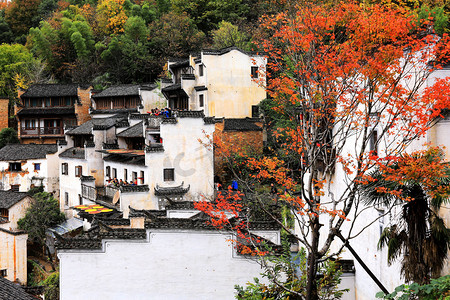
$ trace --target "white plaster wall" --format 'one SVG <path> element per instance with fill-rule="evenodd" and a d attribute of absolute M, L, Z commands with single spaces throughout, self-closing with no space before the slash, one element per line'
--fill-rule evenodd
<path fill-rule="evenodd" d="M 234 284 L 244 285 L 260 274 L 261 270 L 260 265 L 249 259 L 234 256 L 232 246 L 226 241 L 232 237 L 217 232 L 195 231 L 151 231 L 149 242 L 127 242 L 109 241 L 104 244 L 104 253 L 59 251 L 58 256 L 60 260 L 60 285 L 61 299 L 67 300 L 78 299 L 178 299 L 234 299 Z"/>
<path fill-rule="evenodd" d="M 27 241 L 28 235 L 26 234 L 14 235 L 0 230 L 0 269 L 7 269 L 7 274 L 6 279 L 13 281 L 17 280 L 22 284 L 27 284 Z"/>
<path fill-rule="evenodd" d="M 82 166 L 82 175 L 87 176 L 89 170 L 88 161 L 84 159 L 64 158 L 60 158 L 60 172 L 61 174 L 61 163 L 68 163 L 68 174 L 64 175 L 60 174 L 60 208 L 66 215 L 67 219 L 73 217 L 73 209 L 69 208 L 79 204 L 79 197 L 82 193 L 81 188 L 81 182 L 80 177 L 75 177 L 75 166 Z M 68 205 L 65 205 L 65 192 L 67 192 L 69 196 L 69 201 Z"/>
<path fill-rule="evenodd" d="M 18 220 L 24 217 L 28 208 L 30 207 L 31 203 L 31 197 L 25 197 L 25 198 L 8 209 L 8 218 L 9 222 L 2 224 L 0 224 L 0 228 L 3 228 L 9 230 L 18 230 L 18 226 L 17 224 Z"/>
<path fill-rule="evenodd" d="M 3 190 L 9 190 L 12 185 L 20 184 L 19 191 L 22 192 L 26 192 L 30 189 L 31 183 L 38 187 L 42 183 L 44 190 L 50 192 L 54 191 L 55 185 L 57 180 L 53 177 L 54 173 L 52 171 L 50 179 L 47 165 L 48 163 L 46 159 L 32 159 L 34 160 L 18 161 L 0 161 L 0 178 Z M 22 171 L 16 172 L 8 171 L 9 167 L 9 162 L 22 162 Z M 40 162 L 40 170 L 35 171 L 33 165 Z M 53 166 L 53 155 L 49 155 L 52 159 L 51 165 Z"/>
<path fill-rule="evenodd" d="M 146 153 L 146 165 L 149 166 L 149 183 L 150 191 L 154 191 L 154 187 L 158 184 L 163 187 L 168 187 L 179 186 L 183 181 L 185 187 L 190 184 L 190 189 L 185 198 L 187 200 L 199 200 L 203 196 L 210 198 L 213 194 L 213 178 L 214 174 L 213 163 L 213 153 L 205 148 L 199 141 L 199 139 L 206 140 L 205 135 L 212 135 L 214 131 L 214 125 L 205 125 L 202 118 L 177 118 L 178 124 L 161 124 L 160 133 L 163 140 L 164 152 L 150 153 Z M 163 172 L 164 168 L 174 168 L 175 174 L 174 181 L 164 181 Z"/>
<path fill-rule="evenodd" d="M 235 118 L 251 117 L 251 109 L 252 105 L 257 105 L 262 100 L 266 98 L 266 90 L 251 78 L 251 66 L 256 66 L 260 67 L 259 78 L 257 79 L 265 83 L 265 73 L 266 59 L 261 56 L 249 56 L 237 50 L 233 50 L 223 55 L 208 55 L 203 53 L 201 58 L 204 65 L 204 78 L 207 88 L 208 109 L 204 112 L 208 116 Z"/>

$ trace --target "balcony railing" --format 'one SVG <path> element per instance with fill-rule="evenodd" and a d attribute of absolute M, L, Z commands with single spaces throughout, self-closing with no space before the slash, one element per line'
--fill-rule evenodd
<path fill-rule="evenodd" d="M 63 128 L 61 127 L 53 127 L 33 128 L 26 128 L 22 127 L 20 132 L 22 136 L 32 136 L 51 135 L 63 135 L 64 133 Z"/>
<path fill-rule="evenodd" d="M 102 200 L 100 201 L 112 202 L 113 199 L 115 195 L 119 190 L 119 188 L 114 186 L 97 187 L 93 187 L 82 184 L 81 186 L 82 188 L 82 197 L 91 201 Z"/>

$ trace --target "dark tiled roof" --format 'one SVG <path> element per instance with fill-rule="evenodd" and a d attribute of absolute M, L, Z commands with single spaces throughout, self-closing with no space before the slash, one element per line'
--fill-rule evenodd
<path fill-rule="evenodd" d="M 20 98 L 33 97 L 44 97 L 65 96 L 78 96 L 77 87 L 78 89 L 78 84 L 34 84 L 28 88 L 26 92 Z"/>
<path fill-rule="evenodd" d="M 177 62 L 173 64 L 170 64 L 169 67 L 172 68 L 188 67 L 189 65 L 189 60 L 185 59 L 182 60 Z M 172 60 L 173 62 L 173 59 Z"/>
<path fill-rule="evenodd" d="M 92 130 L 104 130 L 108 129 L 112 127 L 116 124 L 118 118 L 114 117 L 110 117 L 112 118 L 94 118 L 71 130 L 66 133 L 68 135 L 91 135 L 93 134 Z"/>
<path fill-rule="evenodd" d="M 52 154 L 57 152 L 57 144 L 9 144 L 0 149 L 0 161 L 13 161 L 17 160 L 40 159 L 45 159 L 47 154 Z"/>
<path fill-rule="evenodd" d="M 190 201 L 176 201 L 168 200 L 169 204 L 166 207 L 166 209 L 173 210 L 196 210 L 194 206 L 194 202 Z"/>
<path fill-rule="evenodd" d="M 98 219 L 99 225 L 92 227 L 89 231 L 82 235 L 77 237 L 71 238 L 67 238 L 59 237 L 56 245 L 58 249 L 101 249 L 102 245 L 102 239 L 132 240 L 145 240 L 147 236 L 145 229 L 130 229 L 116 228 L 114 229 L 107 226 Z"/>
<path fill-rule="evenodd" d="M 149 190 L 149 189 L 148 185 L 123 185 L 119 187 L 121 192 L 125 193 L 142 192 L 148 192 Z"/>
<path fill-rule="evenodd" d="M 103 143 L 103 149 L 119 149 L 119 146 L 117 142 L 115 143 Z"/>
<path fill-rule="evenodd" d="M 193 88 L 197 91 L 202 91 L 207 90 L 209 89 L 205 86 L 196 86 Z"/>
<path fill-rule="evenodd" d="M 82 182 L 89 181 L 95 181 L 95 178 L 92 176 L 83 176 L 83 174 L 80 178 L 80 179 Z"/>
<path fill-rule="evenodd" d="M 182 74 L 181 77 L 183 80 L 195 80 L 195 75 L 193 74 Z"/>
<path fill-rule="evenodd" d="M 172 79 L 166 78 L 162 78 L 161 81 L 163 83 L 173 83 Z"/>
<path fill-rule="evenodd" d="M 195 219 L 163 218 L 153 219 L 151 222 L 146 222 L 145 224 L 147 229 L 189 229 L 212 230 L 217 230 L 214 226 L 209 225 L 208 223 L 203 220 L 199 219 Z"/>
<path fill-rule="evenodd" d="M 26 197 L 27 197 L 27 193 L 25 192 L 4 191 L 3 191 L 0 191 L 0 208 L 3 208 L 8 209 Z"/>
<path fill-rule="evenodd" d="M 80 148 L 72 147 L 59 154 L 59 157 L 69 158 L 84 159 L 85 159 L 85 150 L 84 148 Z"/>
<path fill-rule="evenodd" d="M 21 286 L 9 281 L 6 278 L 0 277 L 0 299 L 3 300 L 36 300 L 36 298 L 35 298 L 24 291 Z"/>
<path fill-rule="evenodd" d="M 261 54 L 254 52 L 248 52 L 241 49 L 233 46 L 233 47 L 224 48 L 219 50 L 210 50 L 208 49 L 202 50 L 202 53 L 208 55 L 222 55 L 232 51 L 232 50 L 236 50 L 240 52 L 250 56 L 261 55 Z"/>
<path fill-rule="evenodd" d="M 17 236 L 19 235 L 28 234 L 24 231 L 18 230 L 13 231 L 2 228 L 0 228 L 0 231 L 13 235 Z"/>
<path fill-rule="evenodd" d="M 122 109 L 99 109 L 91 111 L 90 114 L 124 114 L 133 113 L 138 111 L 137 108 L 126 108 Z"/>
<path fill-rule="evenodd" d="M 114 97 L 121 96 L 139 96 L 139 85 L 128 84 L 126 85 L 122 85 L 112 86 L 106 89 L 99 93 L 92 96 L 92 98 Z"/>
<path fill-rule="evenodd" d="M 178 122 L 176 118 L 174 117 L 170 117 L 168 118 L 164 118 L 161 123 L 166 124 L 176 124 Z"/>
<path fill-rule="evenodd" d="M 190 185 L 186 186 L 188 187 L 183 187 L 184 183 L 183 181 L 182 184 L 178 186 L 174 187 L 161 187 L 157 184 L 155 188 L 154 188 L 156 197 L 157 196 L 167 196 L 178 195 L 182 195 L 186 194 L 189 190 L 190 189 Z"/>
<path fill-rule="evenodd" d="M 140 137 L 144 138 L 143 122 L 140 122 L 135 125 L 117 134 L 117 137 Z"/>
<path fill-rule="evenodd" d="M 162 89 L 162 93 L 163 92 L 173 91 L 181 89 L 181 84 L 177 83 L 178 84 L 173 84 Z"/>
<path fill-rule="evenodd" d="M 130 219 L 125 219 L 120 217 L 118 218 L 99 217 L 95 216 L 94 220 L 98 220 L 102 222 L 102 223 L 106 225 L 125 226 L 130 225 Z M 95 221 L 94 224 L 96 223 Z"/>
<path fill-rule="evenodd" d="M 163 144 L 150 144 L 152 145 L 148 145 L 145 147 L 145 151 L 148 152 L 164 152 L 164 149 Z"/>
<path fill-rule="evenodd" d="M 21 116 L 36 115 L 70 115 L 75 114 L 75 110 L 74 107 L 51 107 L 47 108 L 24 108 L 17 113 L 17 115 Z"/>
<path fill-rule="evenodd" d="M 204 123 L 207 124 L 215 124 L 217 122 L 215 117 L 205 117 L 204 119 Z"/>
<path fill-rule="evenodd" d="M 109 161 L 123 163 L 123 164 L 140 165 L 144 166 L 145 164 L 145 156 L 135 156 L 133 157 L 115 154 L 111 154 L 105 157 L 104 156 L 104 161 Z"/>
<path fill-rule="evenodd" d="M 247 118 L 237 119 L 226 119 L 228 118 L 224 119 L 224 131 L 262 131 L 261 127 L 255 124 L 255 121 L 261 121 L 258 119 Z"/>
<path fill-rule="evenodd" d="M 205 116 L 203 110 L 198 110 L 200 111 L 179 111 L 177 112 L 177 116 L 181 118 L 204 118 Z"/>
<path fill-rule="evenodd" d="M 95 147 L 95 143 L 92 141 L 86 141 L 85 143 L 85 147 L 90 148 L 91 148 Z"/>

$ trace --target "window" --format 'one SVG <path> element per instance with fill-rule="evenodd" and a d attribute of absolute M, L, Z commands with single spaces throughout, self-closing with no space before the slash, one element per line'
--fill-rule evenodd
<path fill-rule="evenodd" d="M 110 177 L 110 173 L 111 175 L 110 170 L 110 166 L 107 166 L 106 168 L 105 175 L 106 177 Z"/>
<path fill-rule="evenodd" d="M 18 171 L 22 171 L 21 167 L 21 163 L 19 162 L 20 163 L 13 162 L 15 163 L 9 163 L 9 171 L 17 172 Z"/>
<path fill-rule="evenodd" d="M 66 163 L 62 163 L 61 168 L 62 171 L 61 172 L 62 175 L 68 175 L 68 164 Z"/>
<path fill-rule="evenodd" d="M 2 277 L 6 277 L 7 275 L 7 269 L 3 269 L 1 270 L 0 271 L 0 276 Z"/>
<path fill-rule="evenodd" d="M 82 175 L 82 166 L 76 166 L 75 169 L 75 176 L 77 177 L 81 177 Z"/>
<path fill-rule="evenodd" d="M 69 196 L 68 192 L 65 192 L 65 195 L 64 200 L 65 206 L 69 206 Z"/>
<path fill-rule="evenodd" d="M 113 178 L 117 178 L 117 169 L 115 168 L 112 169 L 113 177 Z"/>
<path fill-rule="evenodd" d="M 199 65 L 199 76 L 203 76 L 204 74 L 203 65 Z"/>
<path fill-rule="evenodd" d="M 81 195 L 78 195 L 79 201 L 79 205 L 82 205 L 83 203 L 83 199 Z"/>
<path fill-rule="evenodd" d="M 252 118 L 259 118 L 259 107 L 256 105 L 252 105 Z"/>
<path fill-rule="evenodd" d="M 34 166 L 34 171 L 39 171 L 40 169 L 40 165 L 42 164 L 38 163 L 35 163 Z"/>
<path fill-rule="evenodd" d="M 204 95 L 199 95 L 199 106 L 202 107 L 204 106 Z"/>
<path fill-rule="evenodd" d="M 164 181 L 174 181 L 174 169 L 172 168 L 170 169 L 164 169 L 163 172 L 164 177 Z"/>
<path fill-rule="evenodd" d="M 36 120 L 25 120 L 25 129 L 35 129 L 36 127 Z"/>
<path fill-rule="evenodd" d="M 140 178 L 141 184 L 144 184 L 144 171 L 140 171 Z"/>
<path fill-rule="evenodd" d="M 127 181 L 128 179 L 128 173 L 127 169 L 124 169 L 124 179 L 122 180 Z"/>
<path fill-rule="evenodd" d="M 137 179 L 137 172 L 132 172 L 132 180 L 134 183 Z"/>
<path fill-rule="evenodd" d="M 0 217 L 5 218 L 7 220 L 9 220 L 9 210 L 5 208 L 1 208 L 3 209 L 0 209 Z"/>
<path fill-rule="evenodd" d="M 372 153 L 374 155 L 378 155 L 378 133 L 376 129 L 373 129 L 369 137 L 369 149 Z"/>
<path fill-rule="evenodd" d="M 258 78 L 258 67 L 256 66 L 252 66 L 251 69 L 251 77 L 254 78 Z"/>
<path fill-rule="evenodd" d="M 16 184 L 18 185 L 11 185 L 11 186 L 10 190 L 15 192 L 19 192 L 20 186 L 20 184 Z"/>

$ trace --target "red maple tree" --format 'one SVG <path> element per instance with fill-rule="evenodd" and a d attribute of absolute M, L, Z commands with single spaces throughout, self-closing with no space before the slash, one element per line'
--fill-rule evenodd
<path fill-rule="evenodd" d="M 274 112 L 283 119 L 285 125 L 272 131 L 277 141 L 266 156 L 247 156 L 238 149 L 229 149 L 220 141 L 215 141 L 216 151 L 221 151 L 235 165 L 230 168 L 246 195 L 251 195 L 261 209 L 306 248 L 308 255 L 307 286 L 305 292 L 298 292 L 298 296 L 317 300 L 317 275 L 318 263 L 337 253 L 330 253 L 331 245 L 337 234 L 342 234 L 347 240 L 358 234 L 353 226 L 346 232 L 340 231 L 345 222 L 354 222 L 362 209 L 360 186 L 371 182 L 368 171 L 403 153 L 413 140 L 423 136 L 441 114 L 442 109 L 450 107 L 450 82 L 446 79 L 429 80 L 431 74 L 446 62 L 450 49 L 447 36 L 439 37 L 416 26 L 413 18 L 406 11 L 375 5 L 361 5 L 354 3 L 341 3 L 337 5 L 302 4 L 293 11 L 263 18 L 260 31 L 265 35 L 260 38 L 260 47 L 268 56 L 267 76 L 269 80 L 266 86 Z M 232 197 L 221 197 L 210 203 L 204 202 L 197 204 L 197 208 L 210 215 L 212 224 L 219 227 L 227 224 L 240 235 L 247 233 L 248 240 L 259 255 L 266 254 L 250 234 L 248 214 L 245 208 L 245 196 L 240 203 L 235 193 Z M 286 221 L 271 210 L 275 200 L 278 207 L 288 208 L 298 226 L 295 233 Z M 271 183 L 277 188 L 277 196 L 271 195 L 268 188 Z"/>

